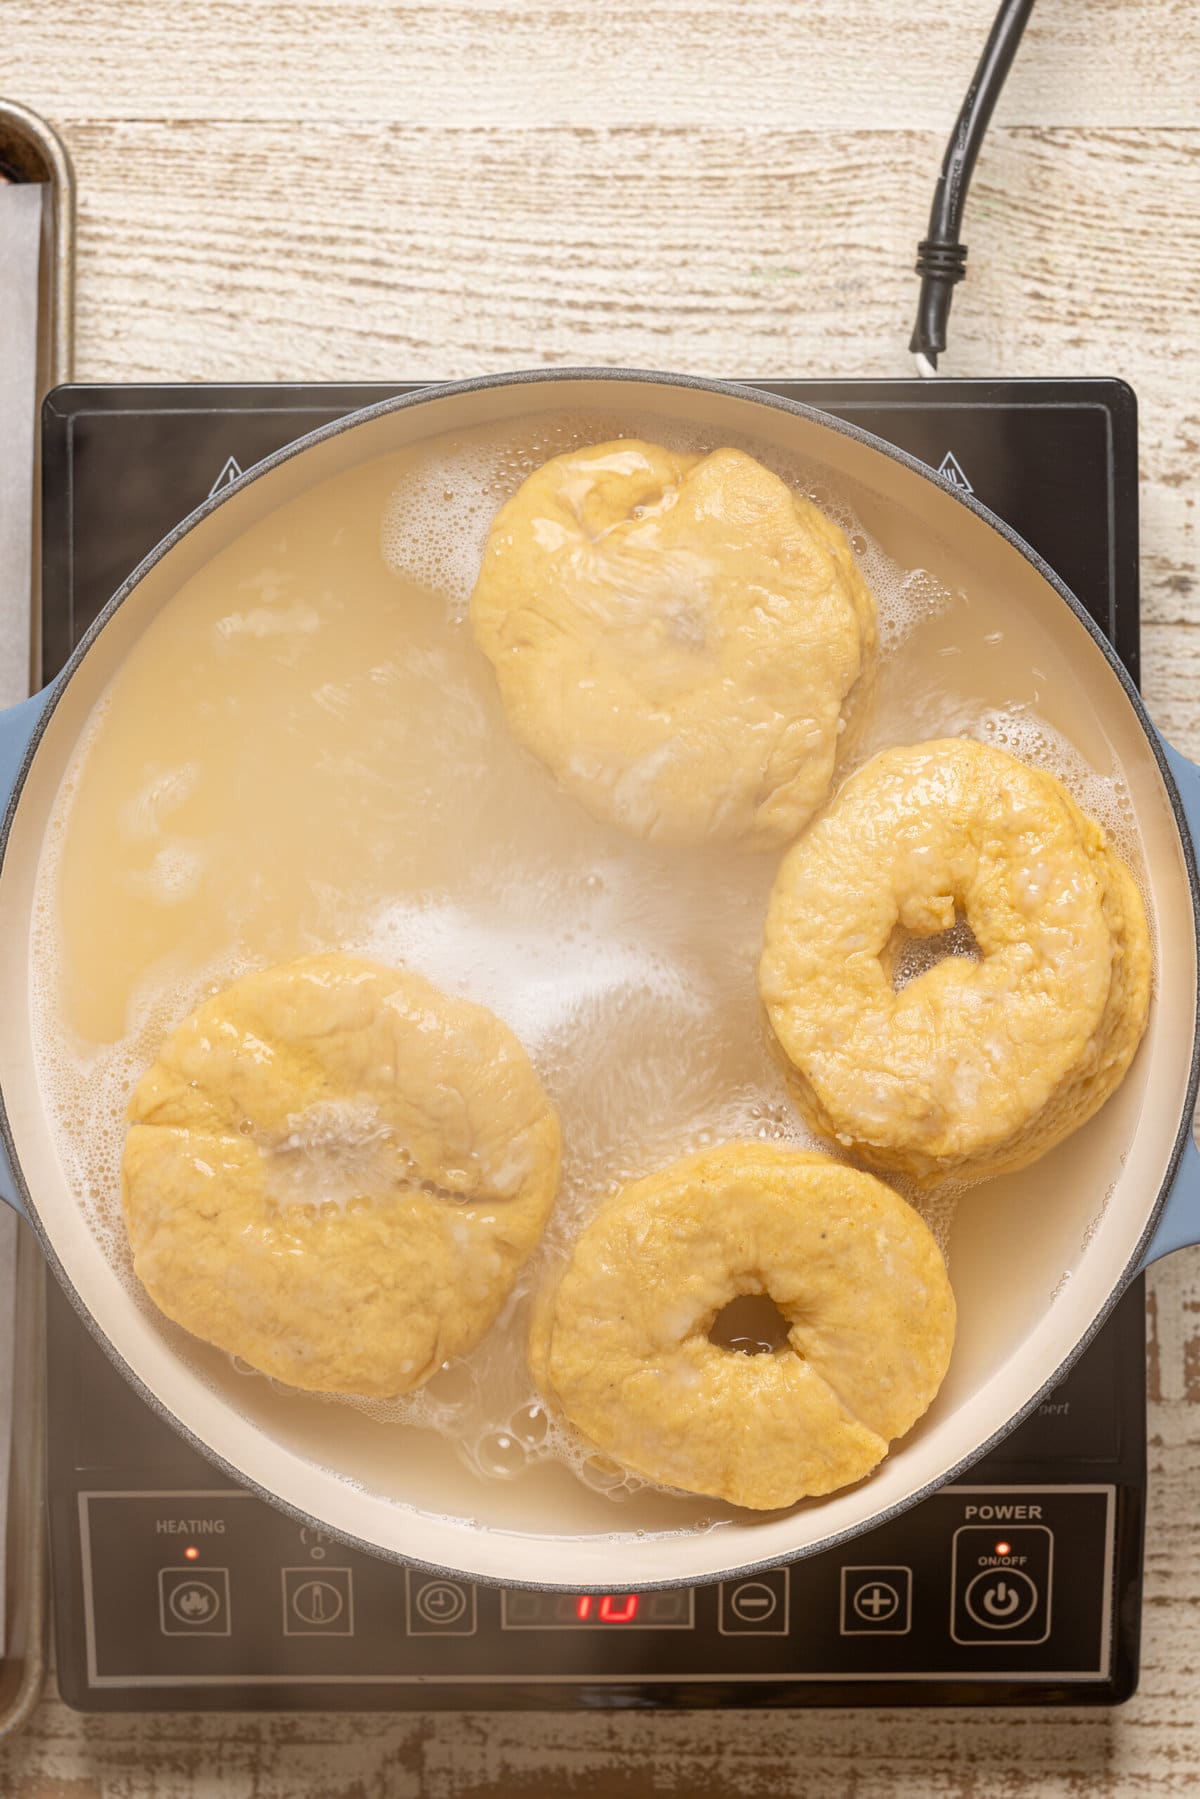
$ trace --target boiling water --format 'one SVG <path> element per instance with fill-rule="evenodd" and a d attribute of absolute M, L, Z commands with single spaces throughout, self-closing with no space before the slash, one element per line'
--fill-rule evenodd
<path fill-rule="evenodd" d="M 315 1444 L 328 1436 L 329 1406 L 340 1408 L 346 1440 L 370 1426 L 411 1455 L 415 1426 L 434 1430 L 477 1475 L 511 1477 L 564 1461 L 595 1491 L 627 1501 L 638 1486 L 549 1420 L 530 1384 L 524 1350 L 531 1295 L 555 1271 L 594 1205 L 618 1185 L 706 1144 L 746 1137 L 813 1145 L 789 1101 L 760 1016 L 754 979 L 764 911 L 779 855 L 658 849 L 593 821 L 509 735 L 488 664 L 472 647 L 466 613 L 489 519 L 526 473 L 563 447 L 640 434 L 689 448 L 712 448 L 654 421 L 594 415 L 536 419 L 410 449 L 325 483 L 248 531 L 195 576 L 149 626 L 98 708 L 64 785 L 41 865 L 34 946 L 35 1038 L 62 1159 L 98 1239 L 141 1306 L 119 1213 L 119 1166 L 127 1095 L 171 1028 L 205 996 L 248 969 L 333 947 L 416 968 L 445 990 L 490 1006 L 518 1034 L 561 1114 L 565 1141 L 563 1186 L 549 1229 L 499 1323 L 472 1357 L 441 1370 L 420 1394 L 383 1403 L 275 1395 Z M 947 592 L 926 570 L 898 568 L 864 532 L 844 499 L 764 455 L 843 524 L 880 605 L 881 667 L 871 703 L 857 718 L 841 773 L 885 745 L 957 732 L 997 743 L 1058 772 L 1139 866 L 1129 799 L 1111 767 L 1094 767 L 1038 715 L 1053 656 L 972 594 Z M 298 1143 L 279 1201 L 333 1192 L 370 1163 L 371 1145 L 340 1121 Z M 171 1340 L 251 1415 L 269 1417 L 268 1383 L 173 1334 Z M 627 1509 L 638 1521 L 712 1523 L 691 1502 L 646 1495 Z M 954 1196 L 940 1193 L 919 1202 L 944 1243 Z M 921 945 L 901 951 L 898 979 L 920 972 Z M 971 953 L 961 931 L 934 952 Z M 729 1341 L 753 1348 L 753 1323 L 733 1330 Z"/>

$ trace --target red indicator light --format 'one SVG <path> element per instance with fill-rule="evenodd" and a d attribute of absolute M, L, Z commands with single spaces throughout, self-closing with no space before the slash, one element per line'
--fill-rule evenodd
<path fill-rule="evenodd" d="M 995 1546 L 995 1554 L 1002 1556 L 1007 1556 L 1012 1553 L 1012 1545 L 1006 1541 L 998 1541 Z"/>
<path fill-rule="evenodd" d="M 184 1551 L 185 1559 L 193 1562 L 199 1559 L 200 1551 L 195 1545 L 186 1547 Z"/>

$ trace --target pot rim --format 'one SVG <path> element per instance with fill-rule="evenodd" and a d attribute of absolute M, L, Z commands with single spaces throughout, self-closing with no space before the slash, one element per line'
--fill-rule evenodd
<path fill-rule="evenodd" d="M 144 579 L 184 538 L 247 485 L 314 447 L 372 420 L 433 401 L 499 388 L 579 382 L 619 382 L 708 392 L 800 417 L 878 453 L 925 479 L 978 517 L 1023 557 L 1076 616 L 1115 674 L 1146 739 L 1172 809 L 1191 896 L 1193 929 L 1200 967 L 1200 888 L 1195 851 L 1181 798 L 1161 738 L 1130 675 L 1092 616 L 1044 559 L 1017 532 L 970 493 L 944 482 L 928 464 L 858 425 L 788 397 L 732 381 L 653 370 L 564 365 L 546 369 L 525 369 L 424 386 L 381 400 L 318 427 L 263 459 L 186 515 L 135 567 L 97 616 L 50 685 L 15 778 L 0 828 L 0 876 L 2 880 L 11 828 L 30 767 L 57 704 L 102 631 Z M 1123 1270 L 1088 1329 L 1027 1402 L 944 1473 L 862 1521 L 812 1543 L 718 1571 L 654 1581 L 634 1580 L 627 1590 L 641 1592 L 710 1585 L 716 1581 L 743 1577 L 826 1553 L 899 1516 L 934 1493 L 950 1487 L 1037 1409 L 1090 1345 L 1137 1274 L 1161 1216 L 1192 1130 L 1200 1079 L 1200 981 L 1198 977 L 1192 1052 L 1183 1110 L 1162 1181 L 1143 1230 Z M 382 1560 L 426 1572 L 447 1572 L 442 1564 L 432 1563 L 354 1535 L 282 1498 L 225 1460 L 149 1390 L 90 1312 L 61 1264 L 26 1182 L 0 1090 L 0 1140 L 32 1229 L 74 1311 L 136 1394 L 229 1482 L 306 1526 L 323 1531 L 345 1546 Z M 452 1570 L 456 1577 L 484 1587 L 567 1592 L 576 1584 Z M 491 1527 L 481 1534 L 525 1540 L 524 1534 Z"/>

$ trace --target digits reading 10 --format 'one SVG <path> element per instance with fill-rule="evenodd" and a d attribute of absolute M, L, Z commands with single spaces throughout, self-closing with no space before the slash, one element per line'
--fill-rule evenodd
<path fill-rule="evenodd" d="M 636 1594 L 581 1594 L 510 1591 L 503 1593 L 502 1624 L 507 1630 L 612 1629 L 621 1627 L 637 1629 L 690 1629 L 693 1624 L 693 1595 L 688 1589 Z"/>
<path fill-rule="evenodd" d="M 588 1622 L 595 1613 L 596 1622 L 617 1624 L 633 1622 L 637 1616 L 639 1605 L 639 1594 L 630 1594 L 618 1596 L 610 1595 L 580 1595 L 575 1602 L 576 1616 L 580 1622 Z"/>

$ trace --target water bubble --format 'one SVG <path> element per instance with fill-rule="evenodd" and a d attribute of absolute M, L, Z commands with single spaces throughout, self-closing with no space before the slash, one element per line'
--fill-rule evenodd
<path fill-rule="evenodd" d="M 449 1360 L 427 1381 L 424 1391 L 427 1401 L 444 1410 L 453 1411 L 465 1409 L 475 1401 L 479 1384 L 474 1370 L 465 1360 Z"/>
<path fill-rule="evenodd" d="M 498 1478 L 513 1478 L 527 1466 L 527 1458 L 524 1446 L 515 1436 L 505 1432 L 492 1432 L 485 1436 L 476 1444 L 474 1453 L 476 1462 L 483 1473 Z"/>
<path fill-rule="evenodd" d="M 586 1484 L 599 1491 L 610 1492 L 625 1481 L 625 1470 L 609 1458 L 596 1454 L 587 1456 L 578 1470 Z"/>
<path fill-rule="evenodd" d="M 533 1401 L 514 1412 L 510 1421 L 510 1430 L 517 1439 L 529 1448 L 538 1448 L 546 1443 L 549 1431 L 549 1422 L 545 1409 L 540 1403 Z"/>

